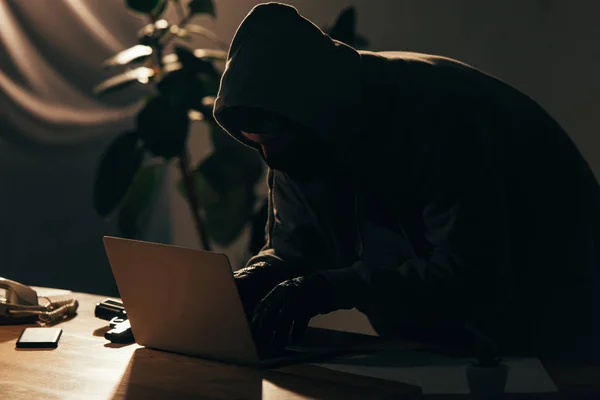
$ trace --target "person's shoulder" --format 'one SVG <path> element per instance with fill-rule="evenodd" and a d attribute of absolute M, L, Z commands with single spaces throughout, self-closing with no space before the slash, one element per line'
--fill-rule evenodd
<path fill-rule="evenodd" d="M 385 51 L 377 52 L 359 51 L 362 58 L 363 71 L 366 81 L 374 83 L 397 84 L 404 92 L 410 92 L 411 88 L 421 92 L 429 88 L 439 93 L 445 90 L 454 93 L 458 92 L 463 93 L 469 85 L 464 84 L 474 80 L 496 87 L 504 82 L 476 67 L 459 60 L 444 56 L 423 53 L 404 51 Z"/>
<path fill-rule="evenodd" d="M 381 51 L 377 52 L 360 50 L 359 53 L 363 59 L 376 59 L 382 62 L 393 64 L 411 64 L 437 66 L 448 66 L 474 69 L 474 67 L 462 61 L 453 58 L 440 55 L 406 51 Z"/>

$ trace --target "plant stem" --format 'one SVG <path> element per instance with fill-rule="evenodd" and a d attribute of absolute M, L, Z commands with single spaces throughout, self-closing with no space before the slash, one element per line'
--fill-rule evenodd
<path fill-rule="evenodd" d="M 164 31 L 158 41 L 162 41 L 162 45 L 165 46 L 173 39 L 177 36 L 173 34 L 169 30 L 165 31 Z M 186 24 L 188 24 L 194 15 L 190 13 L 184 17 L 180 20 L 179 25 L 180 28 L 184 28 Z"/>
<path fill-rule="evenodd" d="M 182 5 L 181 2 L 177 1 L 175 4 L 176 12 L 178 16 L 180 26 L 183 27 L 184 15 L 185 13 Z"/>
<path fill-rule="evenodd" d="M 179 166 L 183 179 L 185 190 L 187 195 L 186 198 L 192 214 L 201 245 L 204 250 L 210 251 L 211 247 L 207 236 L 204 222 L 202 217 L 199 212 L 198 207 L 199 202 L 197 196 L 194 179 L 191 171 L 187 149 L 185 149 L 183 153 L 178 157 Z"/>
<path fill-rule="evenodd" d="M 156 57 L 156 65 L 159 67 L 161 74 L 164 66 L 163 59 L 163 52 L 164 46 L 162 45 L 161 44 L 159 39 L 153 47 L 153 56 Z M 155 25 L 157 20 L 153 13 L 148 13 L 147 15 L 152 25 Z"/>
<path fill-rule="evenodd" d="M 160 71 L 161 75 L 162 75 L 164 68 L 164 63 L 163 58 L 164 50 L 163 52 L 164 47 L 160 44 L 158 44 L 155 49 L 156 51 L 157 63 L 160 69 Z"/>

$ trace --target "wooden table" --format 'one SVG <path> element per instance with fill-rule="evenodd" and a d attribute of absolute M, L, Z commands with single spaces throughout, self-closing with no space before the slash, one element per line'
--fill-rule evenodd
<path fill-rule="evenodd" d="M 106 297 L 87 294 L 74 293 L 80 304 L 78 316 L 60 324 L 64 332 L 58 348 L 53 350 L 15 349 L 15 342 L 25 325 L 0 326 L 0 399 L 178 399 L 278 399 L 333 398 L 337 399 L 422 398 L 420 389 L 414 386 L 342 373 L 311 365 L 299 365 L 270 370 L 264 370 L 234 366 L 144 348 L 136 344 L 118 345 L 107 342 L 103 336 L 107 329 L 107 322 L 93 317 L 94 305 Z M 546 366 L 560 390 L 600 394 L 600 375 L 598 369 L 557 366 Z M 443 397 L 466 399 L 471 396 L 456 395 Z M 567 392 L 546 397 L 555 399 Z M 524 398 L 522 394 L 510 397 Z M 538 394 L 532 398 L 543 398 Z"/>

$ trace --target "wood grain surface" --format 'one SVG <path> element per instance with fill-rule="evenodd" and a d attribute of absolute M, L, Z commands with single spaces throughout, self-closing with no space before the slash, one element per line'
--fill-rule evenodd
<path fill-rule="evenodd" d="M 58 325 L 65 331 L 56 350 L 17 349 L 14 345 L 22 330 L 29 325 L 0 326 L 0 398 L 16 400 L 26 399 L 264 399 L 344 398 L 349 399 L 384 398 L 399 398 L 408 395 L 420 393 L 420 389 L 416 387 L 326 370 L 317 366 L 288 367 L 280 371 L 239 367 L 145 348 L 136 344 L 126 345 L 113 344 L 105 340 L 103 335 L 108 329 L 107 322 L 94 317 L 93 312 L 96 303 L 106 297 L 79 293 L 74 293 L 80 304 L 77 316 Z M 303 376 L 303 369 L 307 369 L 309 376 Z M 38 289 L 38 294 L 44 294 L 43 289 Z"/>
<path fill-rule="evenodd" d="M 107 322 L 94 317 L 94 305 L 106 297 L 73 292 L 80 304 L 77 316 L 58 325 L 64 332 L 57 350 L 15 349 L 16 341 L 22 330 L 29 325 L 0 326 L 0 399 L 200 399 L 394 399 L 423 397 L 420 387 L 339 372 L 308 364 L 282 367 L 272 370 L 239 367 L 145 348 L 136 344 L 126 345 L 111 344 L 102 337 L 108 329 Z M 596 367 L 543 363 L 561 392 L 552 394 L 511 395 L 504 398 L 600 398 L 600 368 Z M 329 340 L 340 345 L 354 344 L 357 352 L 375 351 L 391 345 L 366 336 L 344 333 L 332 334 Z M 396 345 L 406 348 L 423 348 L 417 343 L 404 342 Z M 327 340 L 328 332 L 315 331 L 315 340 Z M 470 395 L 449 395 L 442 398 L 469 399 Z M 38 295 L 53 295 L 62 293 L 50 293 L 38 287 Z M 440 396 L 424 396 L 428 398 L 437 398 Z"/>

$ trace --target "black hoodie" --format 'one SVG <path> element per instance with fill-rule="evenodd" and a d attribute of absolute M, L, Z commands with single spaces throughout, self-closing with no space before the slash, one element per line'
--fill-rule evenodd
<path fill-rule="evenodd" d="M 255 7 L 238 29 L 230 48 L 225 72 L 222 77 L 221 86 L 215 107 L 215 116 L 224 127 L 235 127 L 235 112 L 228 112 L 237 107 L 261 108 L 279 113 L 305 126 L 310 127 L 318 134 L 326 135 L 346 129 L 344 118 L 356 109 L 359 103 L 359 92 L 360 56 L 351 48 L 326 36 L 318 27 L 300 16 L 294 8 L 273 3 Z M 235 128 L 228 128 L 229 132 L 241 142 L 248 144 Z"/>
<path fill-rule="evenodd" d="M 299 181 L 280 171 L 270 171 L 270 213 L 267 245 L 250 263 L 265 259 L 297 274 L 322 273 L 333 283 L 339 308 L 356 307 L 367 314 L 379 334 L 394 335 L 414 325 L 435 331 L 440 327 L 474 324 L 498 341 L 504 354 L 513 353 L 575 358 L 600 357 L 600 287 L 598 245 L 600 238 L 600 189 L 585 160 L 560 126 L 530 98 L 503 82 L 459 61 L 437 56 L 405 52 L 385 53 L 360 52 L 333 40 L 290 6 L 273 3 L 256 6 L 241 24 L 232 43 L 215 110 L 215 118 L 232 136 L 250 146 L 240 134 L 236 110 L 240 107 L 259 108 L 282 115 L 311 129 L 306 132 L 332 144 L 332 159 L 350 175 L 327 169 L 315 181 Z"/>

